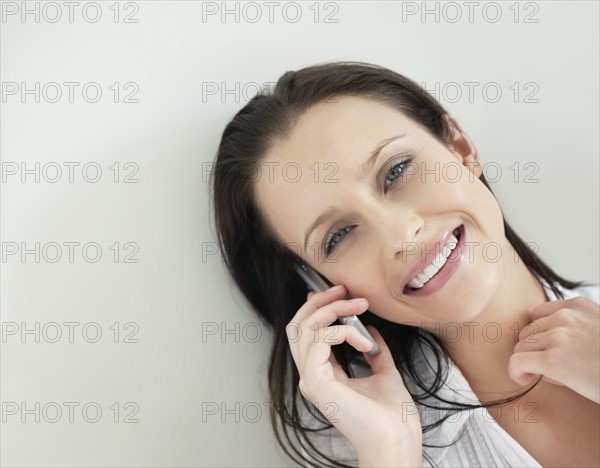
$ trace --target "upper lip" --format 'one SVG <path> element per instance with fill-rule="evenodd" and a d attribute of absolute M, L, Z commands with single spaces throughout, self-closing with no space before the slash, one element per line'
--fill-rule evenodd
<path fill-rule="evenodd" d="M 419 261 L 410 269 L 403 282 L 402 290 L 404 290 L 410 281 L 419 274 L 424 271 L 424 269 L 432 263 L 436 256 L 443 248 L 454 231 L 460 227 L 460 225 L 448 230 L 444 231 L 433 244 L 428 246 L 424 256 L 419 250 Z"/>

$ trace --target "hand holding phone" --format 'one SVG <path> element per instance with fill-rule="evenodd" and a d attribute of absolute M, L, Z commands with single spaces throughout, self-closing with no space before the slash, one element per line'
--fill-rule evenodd
<path fill-rule="evenodd" d="M 320 340 L 312 341 L 310 336 L 297 334 L 309 330 L 314 323 L 331 323 L 332 318 L 331 309 L 360 311 L 358 307 L 343 299 L 343 290 L 333 290 L 322 297 L 309 299 L 298 311 L 290 323 L 297 325 L 286 329 L 290 343 L 290 351 L 299 375 L 299 388 L 302 396 L 318 408 L 335 408 L 334 415 L 327 411 L 321 412 L 354 447 L 360 466 L 422 466 L 422 430 L 418 411 L 406 414 L 406 405 L 414 403 L 394 362 L 391 352 L 384 342 L 380 347 L 356 316 L 343 316 L 335 315 L 341 323 L 353 325 L 354 329 L 345 327 L 334 342 L 338 343 L 358 343 L 356 330 L 373 344 L 371 350 L 364 353 L 369 356 L 378 355 L 370 360 L 372 375 L 355 379 L 350 365 L 346 372 L 330 354 L 327 343 Z M 293 266 L 311 291 L 315 292 L 330 289 L 330 285 L 317 272 L 298 260 Z M 386 434 L 384 442 L 379 434 Z M 313 306 L 323 303 L 322 308 Z"/>
<path fill-rule="evenodd" d="M 330 288 L 330 287 L 317 272 L 302 262 L 298 260 L 294 262 L 293 267 L 304 281 L 309 289 L 314 292 L 324 291 Z M 350 325 L 354 327 L 366 338 L 373 344 L 372 349 L 365 354 L 372 356 L 380 352 L 379 346 L 360 320 L 356 315 L 338 317 L 339 321 L 346 325 Z"/>

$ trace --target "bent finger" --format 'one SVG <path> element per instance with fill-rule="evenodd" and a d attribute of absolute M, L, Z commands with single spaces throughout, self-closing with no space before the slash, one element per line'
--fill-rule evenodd
<path fill-rule="evenodd" d="M 367 311 L 369 305 L 366 299 L 352 299 L 350 300 L 342 299 L 323 306 L 313 313 L 308 320 L 310 323 L 309 329 L 314 330 L 329 326 L 341 317 L 343 317 L 362 314 Z"/>
<path fill-rule="evenodd" d="M 388 346 L 378 330 L 372 325 L 365 326 L 371 334 L 378 345 L 380 350 L 380 352 L 373 356 L 365 355 L 367 361 L 371 367 L 374 374 L 385 373 L 391 373 L 398 372 Z"/>
<path fill-rule="evenodd" d="M 342 285 L 337 285 L 325 291 L 321 291 L 313 294 L 299 309 L 292 320 L 297 322 L 301 322 L 314 313 L 318 309 L 334 301 L 345 297 L 346 293 L 346 288 Z"/>
<path fill-rule="evenodd" d="M 511 379 L 520 385 L 526 386 L 532 382 L 535 376 L 544 375 L 551 379 L 555 379 L 561 380 L 557 366 L 552 364 L 548 356 L 548 351 L 534 351 L 530 352 L 514 353 L 509 360 L 508 368 L 508 372 Z"/>
<path fill-rule="evenodd" d="M 357 350 L 366 353 L 372 348 L 372 343 L 367 339 L 354 327 L 347 325 L 339 325 L 320 329 L 318 335 L 315 335 L 315 339 L 304 353 L 304 369 L 313 369 L 317 368 L 330 359 L 331 352 L 331 347 L 342 343 L 347 342 Z"/>

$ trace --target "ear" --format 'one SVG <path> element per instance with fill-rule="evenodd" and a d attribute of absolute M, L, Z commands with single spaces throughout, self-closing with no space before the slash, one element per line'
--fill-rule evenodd
<path fill-rule="evenodd" d="M 477 149 L 470 139 L 464 132 L 456 120 L 449 115 L 446 115 L 447 122 L 451 130 L 452 138 L 450 145 L 450 149 L 461 162 L 464 165 L 478 178 L 482 175 L 482 166 L 480 157 Z"/>

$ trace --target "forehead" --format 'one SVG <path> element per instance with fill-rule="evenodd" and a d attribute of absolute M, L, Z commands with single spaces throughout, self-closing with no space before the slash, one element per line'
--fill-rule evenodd
<path fill-rule="evenodd" d="M 288 138 L 275 142 L 268 150 L 260 164 L 262 174 L 255 183 L 255 195 L 259 209 L 280 240 L 286 243 L 303 241 L 304 230 L 325 208 L 336 203 L 346 190 L 355 188 L 359 168 L 381 141 L 400 134 L 407 135 L 396 143 L 390 144 L 390 148 L 402 144 L 406 147 L 418 135 L 425 131 L 418 124 L 393 107 L 371 99 L 352 96 L 340 96 L 312 106 L 297 121 Z"/>
<path fill-rule="evenodd" d="M 407 117 L 401 112 L 390 105 L 376 100 L 357 96 L 338 96 L 319 103 L 308 109 L 297 121 L 288 138 L 266 154 L 266 158 L 273 157 L 283 158 L 292 156 L 298 158 L 306 154 L 306 149 L 314 149 L 314 156 L 327 155 L 341 147 L 364 145 L 370 148 L 376 142 L 371 140 L 380 138 L 382 132 L 398 130 L 399 126 L 417 127 L 418 125 Z"/>

